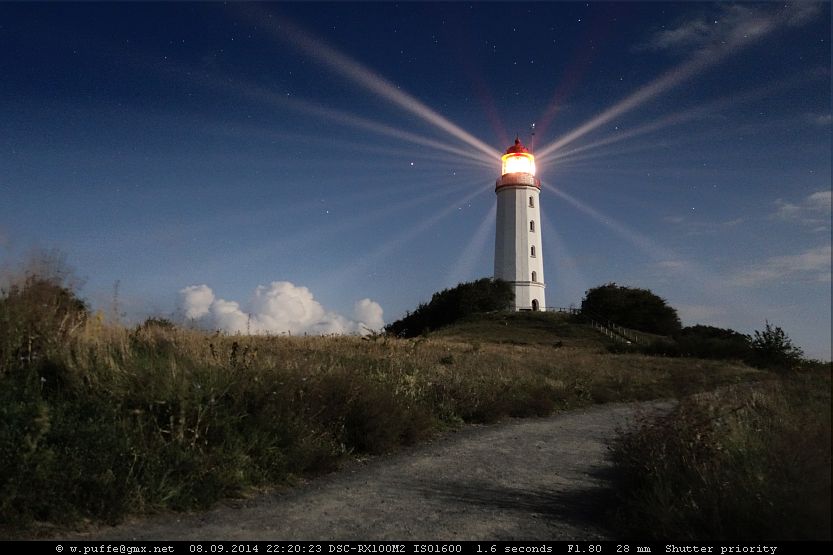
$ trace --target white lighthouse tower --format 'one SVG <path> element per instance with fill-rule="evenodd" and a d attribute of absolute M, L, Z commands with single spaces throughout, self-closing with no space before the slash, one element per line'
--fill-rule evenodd
<path fill-rule="evenodd" d="M 502 158 L 502 175 L 496 182 L 497 206 L 494 277 L 510 282 L 515 294 L 513 310 L 542 310 L 546 308 L 541 235 L 540 208 L 539 204 L 540 182 L 536 176 L 534 157 L 516 137 L 514 145 L 508 148 Z"/>

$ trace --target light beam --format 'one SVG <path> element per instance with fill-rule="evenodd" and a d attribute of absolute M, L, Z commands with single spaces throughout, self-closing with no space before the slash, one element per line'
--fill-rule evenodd
<path fill-rule="evenodd" d="M 549 156 L 538 154 L 538 158 L 541 163 L 545 163 L 568 158 L 572 160 L 572 155 L 585 151 L 657 131 L 672 126 L 677 125 L 721 111 L 731 106 L 752 101 L 763 98 L 792 87 L 806 80 L 806 74 L 788 80 L 753 90 L 748 90 L 743 93 L 728 95 L 709 103 L 678 112 L 670 115 L 622 132 L 614 134 L 594 142 L 580 146 L 565 152 Z"/>
<path fill-rule="evenodd" d="M 482 152 L 491 159 L 499 158 L 499 152 L 448 120 L 411 95 L 404 92 L 387 80 L 360 63 L 313 36 L 285 18 L 281 17 L 257 7 L 248 5 L 248 12 L 254 21 L 265 26 L 272 36 L 284 43 L 303 52 L 310 58 L 357 85 L 402 108 L 430 124 L 457 138 Z"/>
<path fill-rule="evenodd" d="M 493 237 L 496 221 L 497 203 L 492 203 L 491 208 L 480 224 L 472 237 L 461 253 L 446 279 L 447 286 L 453 286 L 472 276 L 471 273 L 477 261 L 486 249 L 486 246 L 490 233 Z"/>
<path fill-rule="evenodd" d="M 791 22 L 791 13 L 766 14 L 754 13 L 736 23 L 725 35 L 721 43 L 700 50 L 686 62 L 666 72 L 651 82 L 645 85 L 603 112 L 549 145 L 539 150 L 537 154 L 544 157 L 552 153 L 610 121 L 642 105 L 723 61 L 732 54 L 762 38 L 783 24 Z"/>
<path fill-rule="evenodd" d="M 454 212 L 458 206 L 465 204 L 480 195 L 492 190 L 491 187 L 481 187 L 476 189 L 471 193 L 453 203 L 449 203 L 443 210 L 437 212 L 414 227 L 408 229 L 388 240 L 369 253 L 352 263 L 333 271 L 332 278 L 334 283 L 341 283 L 350 276 L 364 270 L 377 260 L 389 255 L 402 245 L 412 240 Z"/>

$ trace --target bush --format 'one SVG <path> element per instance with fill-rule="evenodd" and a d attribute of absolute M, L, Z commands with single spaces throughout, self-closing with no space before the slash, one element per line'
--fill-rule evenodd
<path fill-rule="evenodd" d="M 733 330 L 701 325 L 697 325 L 684 328 L 671 338 L 659 338 L 644 346 L 629 346 L 615 345 L 608 348 L 612 352 L 639 352 L 643 354 L 676 357 L 687 357 L 722 360 L 740 360 L 758 368 L 779 371 L 787 371 L 814 367 L 815 362 L 804 359 L 802 350 L 794 345 L 787 335 L 782 329 L 767 322 L 764 331 L 755 331 L 754 339 Z"/>
<path fill-rule="evenodd" d="M 748 360 L 753 366 L 780 371 L 788 371 L 797 368 L 803 360 L 803 351 L 794 345 L 785 332 L 779 327 L 771 325 L 767 320 L 764 331 L 756 330 L 750 345 L 751 351 Z"/>
<path fill-rule="evenodd" d="M 674 338 L 681 356 L 714 359 L 729 359 L 744 360 L 748 358 L 750 351 L 750 337 L 734 330 L 702 325 L 696 325 L 683 328 Z"/>
<path fill-rule="evenodd" d="M 435 293 L 429 303 L 420 305 L 413 313 L 408 313 L 405 317 L 386 326 L 386 332 L 399 337 L 415 337 L 432 330 L 447 326 L 471 314 L 507 310 L 515 296 L 509 283 L 498 279 L 483 278 L 474 282 L 462 283 L 452 288 Z"/>
<path fill-rule="evenodd" d="M 582 313 L 592 318 L 609 321 L 624 327 L 649 333 L 664 335 L 672 335 L 680 331 L 681 326 L 680 320 L 675 309 L 667 305 L 665 300 L 645 289 L 632 288 L 609 283 L 587 291 L 581 305 Z"/>

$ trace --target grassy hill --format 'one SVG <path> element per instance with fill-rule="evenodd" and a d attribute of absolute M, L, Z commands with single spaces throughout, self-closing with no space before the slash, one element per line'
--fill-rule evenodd
<path fill-rule="evenodd" d="M 570 314 L 522 313 L 483 314 L 430 334 L 430 338 L 470 345 L 505 356 L 518 353 L 518 364 L 539 365 L 573 380 L 572 386 L 582 390 L 578 397 L 591 402 L 674 396 L 682 401 L 669 415 L 644 421 L 638 428 L 621 436 L 612 449 L 617 489 L 609 503 L 608 516 L 621 538 L 740 540 L 745 539 L 831 539 L 831 365 L 806 360 L 801 371 L 777 374 L 753 370 L 739 363 L 610 353 L 622 346 Z"/>
<path fill-rule="evenodd" d="M 475 343 L 484 342 L 507 345 L 534 345 L 548 347 L 563 347 L 599 351 L 605 351 L 612 341 L 587 324 L 582 323 L 575 317 L 567 313 L 537 312 L 496 312 L 470 316 L 457 323 L 431 333 L 431 337 L 445 340 Z"/>
<path fill-rule="evenodd" d="M 366 337 L 300 337 L 232 336 L 152 323 L 134 328 L 110 325 L 92 317 L 36 357 L 0 369 L 0 520 L 9 524 L 5 535 L 18 534 L 40 521 L 69 524 L 80 519 L 116 521 L 130 513 L 205 507 L 220 498 L 238 495 L 253 487 L 275 486 L 334 469 L 347 457 L 387 452 L 461 423 L 492 422 L 507 416 L 538 416 L 595 403 L 673 397 L 766 379 L 772 375 L 736 362 L 660 357 L 608 352 L 608 338 L 563 314 L 497 313 L 472 318 L 420 338 L 397 339 L 381 335 Z"/>

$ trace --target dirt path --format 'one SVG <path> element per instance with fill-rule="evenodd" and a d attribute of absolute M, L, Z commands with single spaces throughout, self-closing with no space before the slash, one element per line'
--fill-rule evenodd
<path fill-rule="evenodd" d="M 158 517 L 102 529 L 74 539 L 285 540 L 504 540 L 605 539 L 604 523 L 594 521 L 594 511 L 605 494 L 606 442 L 639 411 L 662 409 L 670 405 L 661 403 L 603 405 L 541 419 L 513 420 L 493 426 L 470 427 L 389 457 L 381 457 L 364 464 L 355 462 L 339 472 L 285 492 L 228 502 L 206 513 Z"/>

